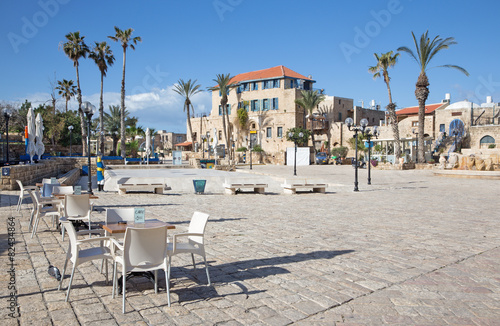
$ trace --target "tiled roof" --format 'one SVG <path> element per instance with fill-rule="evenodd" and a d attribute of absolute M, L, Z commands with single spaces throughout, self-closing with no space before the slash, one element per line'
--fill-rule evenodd
<path fill-rule="evenodd" d="M 244 81 L 265 79 L 283 77 L 289 77 L 303 79 L 312 81 L 312 79 L 304 76 L 282 65 L 266 69 L 260 70 L 239 74 L 235 76 L 231 79 L 231 83 L 236 83 Z"/>
<path fill-rule="evenodd" d="M 410 107 L 404 108 L 395 112 L 398 115 L 413 115 L 418 114 L 419 106 L 414 106 Z M 448 103 L 439 103 L 437 104 L 430 104 L 425 106 L 425 114 L 429 114 L 431 113 L 440 107 Z"/>

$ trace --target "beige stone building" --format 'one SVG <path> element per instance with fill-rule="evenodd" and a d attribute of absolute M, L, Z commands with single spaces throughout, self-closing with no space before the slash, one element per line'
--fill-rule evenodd
<path fill-rule="evenodd" d="M 346 144 L 344 138 L 352 136 L 343 123 L 347 117 L 351 117 L 358 123 L 363 118 L 367 118 L 374 124 L 378 124 L 385 118 L 384 111 L 353 107 L 353 100 L 348 98 L 329 96 L 320 104 L 314 113 L 312 122 L 303 108 L 295 104 L 295 100 L 301 97 L 301 90 L 313 90 L 314 81 L 311 76 L 306 77 L 284 66 L 277 66 L 271 68 L 239 74 L 233 77 L 231 81 L 235 86 L 228 94 L 228 107 L 229 117 L 232 133 L 229 135 L 233 149 L 260 145 L 266 154 L 269 162 L 280 164 L 284 163 L 286 149 L 294 146 L 293 142 L 286 141 L 286 133 L 289 128 L 304 127 L 311 130 L 311 122 L 315 137 L 315 149 L 320 150 L 327 150 L 334 145 Z M 214 141 L 214 135 L 219 145 L 225 143 L 224 135 L 222 127 L 222 109 L 220 105 L 221 93 L 215 89 L 212 93 L 212 109 L 209 115 L 191 119 L 194 140 L 207 150 L 207 141 L 203 142 L 203 138 L 207 139 L 210 146 Z M 237 109 L 241 107 L 245 107 L 248 113 L 249 120 L 247 126 L 240 126 L 237 119 Z M 320 88 L 319 93 L 325 93 Z"/>

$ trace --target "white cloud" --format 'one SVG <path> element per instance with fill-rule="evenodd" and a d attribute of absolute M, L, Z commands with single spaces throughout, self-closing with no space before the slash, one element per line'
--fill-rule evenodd
<path fill-rule="evenodd" d="M 186 114 L 183 109 L 184 99 L 179 95 L 173 91 L 173 85 L 163 89 L 152 89 L 150 92 L 126 95 L 125 105 L 130 114 L 138 118 L 138 125 L 146 128 L 148 127 L 157 130 L 164 130 L 183 133 L 186 133 Z M 196 114 L 208 113 L 211 108 L 211 92 L 203 92 L 193 96 L 192 101 Z M 103 94 L 104 102 L 104 110 L 108 113 L 110 105 L 120 105 L 121 93 L 107 92 Z M 47 93 L 38 93 L 27 96 L 27 99 L 32 102 L 34 106 L 44 103 L 50 104 L 50 95 Z M 83 96 L 83 101 L 89 101 L 98 108 L 100 99 L 100 93 L 87 96 Z M 65 99 L 59 99 L 56 107 L 60 110 L 64 110 L 65 106 Z M 68 108 L 74 110 L 78 107 L 76 100 L 72 99 L 69 103 Z"/>

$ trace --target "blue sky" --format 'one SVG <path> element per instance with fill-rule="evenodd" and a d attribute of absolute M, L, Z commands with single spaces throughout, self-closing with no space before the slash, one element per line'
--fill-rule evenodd
<path fill-rule="evenodd" d="M 500 103 L 500 69 L 499 65 L 500 41 L 497 22 L 500 3 L 496 1 L 418 1 L 414 0 L 366 1 L 217 0 L 179 1 L 113 1 L 41 0 L 37 1 L 1 1 L 0 6 L 0 101 L 11 103 L 31 100 L 36 105 L 49 100 L 50 80 L 76 79 L 74 66 L 59 47 L 66 33 L 80 31 L 90 46 L 96 41 L 109 41 L 116 58 L 115 65 L 109 69 L 104 83 L 105 105 L 119 104 L 122 67 L 122 47 L 106 38 L 114 33 L 114 26 L 135 29 L 133 36 L 141 36 L 143 41 L 127 53 L 126 71 L 127 107 L 133 116 L 138 116 L 140 126 L 185 133 L 186 126 L 182 99 L 171 90 L 178 79 L 197 79 L 204 89 L 213 85 L 216 74 L 225 73 L 235 74 L 282 65 L 304 75 L 312 75 L 317 82 L 314 87 L 324 89 L 328 95 L 352 98 L 357 105 L 374 100 L 384 108 L 387 103 L 387 90 L 382 80 L 373 80 L 367 69 L 376 62 L 372 54 L 394 50 L 403 45 L 413 48 L 412 30 L 418 37 L 428 29 L 431 36 L 454 37 L 458 44 L 443 51 L 433 59 L 432 66 L 455 64 L 469 70 L 469 78 L 453 69 L 437 68 L 429 70 L 430 92 L 428 103 L 439 103 L 449 92 L 453 102 L 466 99 L 482 104 L 488 94 Z M 414 90 L 419 71 L 417 64 L 403 52 L 398 63 L 390 72 L 393 97 L 399 108 L 416 105 Z M 80 74 L 83 97 L 98 106 L 100 75 L 94 63 L 87 59 L 81 62 Z M 208 112 L 212 104 L 209 91 L 194 97 L 195 113 Z M 57 105 L 62 109 L 65 103 L 62 99 Z M 76 108 L 76 102 L 72 100 L 71 107 Z"/>

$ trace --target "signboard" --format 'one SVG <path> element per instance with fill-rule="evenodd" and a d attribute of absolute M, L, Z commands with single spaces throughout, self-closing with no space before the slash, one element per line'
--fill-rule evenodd
<path fill-rule="evenodd" d="M 173 165 L 182 165 L 182 151 L 172 151 Z"/>
<path fill-rule="evenodd" d="M 373 148 L 374 145 L 373 140 L 372 142 L 371 140 L 369 145 L 367 141 L 365 141 L 364 144 L 365 147 L 367 148 L 371 147 L 369 148 Z"/>
<path fill-rule="evenodd" d="M 10 176 L 10 168 L 8 167 L 2 167 L 2 176 Z"/>
<path fill-rule="evenodd" d="M 74 194 L 77 195 L 81 195 L 81 186 L 74 186 Z"/>
<path fill-rule="evenodd" d="M 298 147 L 297 150 L 297 162 L 296 166 L 302 166 L 309 165 L 310 163 L 310 151 L 309 147 Z M 289 165 L 293 166 L 294 165 L 295 153 L 295 147 L 288 147 L 286 153 L 286 164 Z"/>
<path fill-rule="evenodd" d="M 134 208 L 134 222 L 137 223 L 145 223 L 145 209 L 143 208 Z"/>

